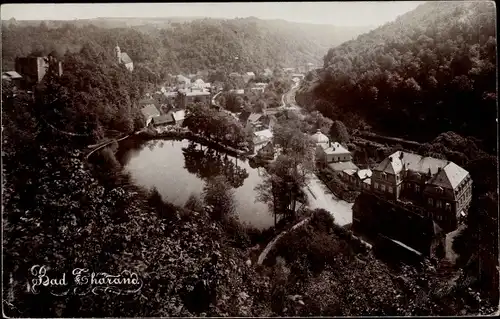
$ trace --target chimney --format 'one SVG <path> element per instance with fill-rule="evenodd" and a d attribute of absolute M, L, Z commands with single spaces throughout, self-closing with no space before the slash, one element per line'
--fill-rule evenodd
<path fill-rule="evenodd" d="M 402 150 L 400 153 L 399 159 L 402 160 L 404 156 L 404 154 Z"/>
<path fill-rule="evenodd" d="M 394 161 L 393 160 L 393 159 L 390 155 L 389 158 L 390 162 Z"/>

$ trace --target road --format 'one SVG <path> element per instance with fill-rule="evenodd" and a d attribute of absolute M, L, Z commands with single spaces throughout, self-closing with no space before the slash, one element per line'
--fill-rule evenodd
<path fill-rule="evenodd" d="M 353 204 L 337 198 L 335 197 L 324 183 L 318 179 L 315 174 L 310 174 L 308 185 L 305 190 L 309 201 L 309 205 L 311 209 L 322 208 L 330 212 L 334 218 L 336 224 L 343 226 L 352 223 L 352 208 Z"/>

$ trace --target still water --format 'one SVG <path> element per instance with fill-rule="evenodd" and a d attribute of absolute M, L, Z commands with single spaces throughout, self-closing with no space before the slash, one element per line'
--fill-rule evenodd
<path fill-rule="evenodd" d="M 156 187 L 159 192 L 165 200 L 182 207 L 192 193 L 201 197 L 206 180 L 211 177 L 219 175 L 224 175 L 233 188 L 237 215 L 240 221 L 262 229 L 273 225 L 273 219 L 266 204 L 255 201 L 257 194 L 253 188 L 262 181 L 261 175 L 263 168 L 251 168 L 247 160 L 239 159 L 187 140 L 178 141 L 172 140 L 153 140 L 145 142 L 124 141 L 121 145 L 117 156 L 126 171 L 130 173 L 134 182 L 149 189 Z"/>

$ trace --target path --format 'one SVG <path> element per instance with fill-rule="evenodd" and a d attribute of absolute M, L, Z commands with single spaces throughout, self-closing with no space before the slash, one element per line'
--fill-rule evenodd
<path fill-rule="evenodd" d="M 113 139 L 99 146 L 91 151 L 86 155 L 86 159 L 87 159 L 95 152 L 109 145 L 114 142 L 118 142 L 123 140 L 129 137 L 131 135 L 127 135 L 119 139 Z"/>
<path fill-rule="evenodd" d="M 286 231 L 284 231 L 281 233 L 273 240 L 269 243 L 259 256 L 258 259 L 257 264 L 260 265 L 262 264 L 270 250 L 271 250 L 279 239 L 285 234 L 289 231 L 292 231 L 308 222 L 311 218 L 307 218 L 293 226 L 290 230 Z"/>
<path fill-rule="evenodd" d="M 309 205 L 311 209 L 321 208 L 329 211 L 334 218 L 336 224 L 343 226 L 352 223 L 352 209 L 353 203 L 349 203 L 334 196 L 325 184 L 314 174 L 311 174 L 307 177 L 309 178 L 308 185 L 306 188 L 306 192 L 308 199 Z"/>
<path fill-rule="evenodd" d="M 453 265 L 457 262 L 456 261 L 459 256 L 453 249 L 453 242 L 456 236 L 460 234 L 465 227 L 464 225 L 460 225 L 457 229 L 447 234 L 446 233 L 445 242 L 445 251 L 446 259 L 452 263 Z"/>

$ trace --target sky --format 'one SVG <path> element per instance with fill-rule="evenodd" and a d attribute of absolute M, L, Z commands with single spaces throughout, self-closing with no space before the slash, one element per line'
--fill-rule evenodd
<path fill-rule="evenodd" d="M 280 19 L 297 22 L 320 24 L 329 24 L 341 26 L 378 26 L 395 19 L 400 15 L 413 9 L 425 2 L 409 1 L 364 1 L 362 2 L 269 2 L 197 3 L 140 3 L 56 4 L 5 4 L 1 6 L 1 20 L 7 20 L 13 17 L 17 20 L 63 20 L 86 19 L 100 17 L 194 17 L 201 16 L 215 18 L 242 18 L 252 16 L 262 19 Z"/>

